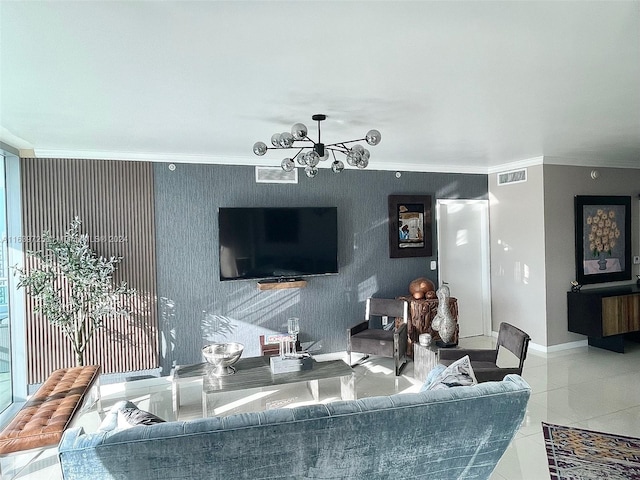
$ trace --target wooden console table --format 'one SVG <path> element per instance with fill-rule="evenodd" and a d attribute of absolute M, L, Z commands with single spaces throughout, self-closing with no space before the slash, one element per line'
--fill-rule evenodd
<path fill-rule="evenodd" d="M 408 334 L 407 355 L 413 358 L 413 344 L 418 342 L 419 335 L 423 333 L 430 333 L 434 342 L 441 341 L 439 334 L 431 326 L 431 322 L 437 313 L 438 299 L 421 299 L 417 300 L 409 296 L 397 297 L 409 303 L 409 317 L 407 329 Z M 449 307 L 452 315 L 457 323 L 458 317 L 458 306 L 456 297 L 449 297 Z M 456 325 L 456 332 L 452 343 L 458 344 L 458 328 Z"/>
<path fill-rule="evenodd" d="M 567 292 L 568 316 L 568 330 L 572 332 L 587 335 L 589 345 L 614 351 L 624 354 L 624 341 L 625 335 L 633 332 L 640 332 L 640 287 L 636 285 L 588 289 L 577 292 Z"/>

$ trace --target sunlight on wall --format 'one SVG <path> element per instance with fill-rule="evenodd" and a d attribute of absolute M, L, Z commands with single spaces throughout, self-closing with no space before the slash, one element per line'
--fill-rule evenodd
<path fill-rule="evenodd" d="M 358 298 L 359 302 L 364 302 L 368 298 L 373 296 L 379 289 L 377 281 L 377 276 L 374 275 L 365 280 L 358 285 Z"/>
<path fill-rule="evenodd" d="M 514 265 L 514 281 L 517 283 L 529 284 L 530 274 L 530 270 L 529 266 L 518 261 Z"/>
<path fill-rule="evenodd" d="M 456 246 L 459 247 L 463 245 L 465 245 L 469 243 L 468 236 L 468 231 L 469 230 L 466 229 L 462 230 L 458 230 L 456 234 Z"/>
<path fill-rule="evenodd" d="M 499 238 L 497 242 L 506 253 L 508 251 L 512 249 L 511 248 L 510 245 L 500 239 Z"/>

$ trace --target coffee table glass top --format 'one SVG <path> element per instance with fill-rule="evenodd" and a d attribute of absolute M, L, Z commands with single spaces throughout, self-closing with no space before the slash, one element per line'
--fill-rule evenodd
<path fill-rule="evenodd" d="M 268 356 L 252 357 L 240 359 L 234 366 L 237 372 L 232 375 L 217 377 L 213 375 L 213 366 L 206 363 L 178 367 L 174 373 L 174 381 L 203 378 L 203 392 L 210 393 L 218 391 L 229 391 L 270 386 L 348 376 L 354 375 L 354 370 L 341 360 L 336 360 L 319 362 L 313 361 L 313 369 L 287 373 L 273 374 L 271 370 Z"/>

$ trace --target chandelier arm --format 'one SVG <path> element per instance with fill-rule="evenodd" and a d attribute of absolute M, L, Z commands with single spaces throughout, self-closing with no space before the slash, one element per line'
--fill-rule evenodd
<path fill-rule="evenodd" d="M 304 149 L 305 148 L 310 148 L 308 147 L 296 147 L 294 148 L 299 148 L 299 150 L 292 158 L 292 160 L 295 160 L 300 154 Z M 291 147 L 289 148 L 293 148 L 295 147 Z"/>
<path fill-rule="evenodd" d="M 349 148 L 344 144 L 351 143 L 352 143 L 360 141 L 366 141 L 366 137 L 364 138 L 358 139 L 340 142 L 339 142 L 332 144 L 325 145 L 325 147 L 341 146 L 344 148 Z"/>
<path fill-rule="evenodd" d="M 308 140 L 311 141 L 312 145 L 299 146 L 293 145 L 289 147 L 279 147 L 267 146 L 266 149 L 269 150 L 280 150 L 295 149 L 312 148 L 315 144 L 312 140 Z M 299 142 L 304 140 L 296 140 L 296 142 Z"/>
<path fill-rule="evenodd" d="M 348 148 L 339 144 L 334 144 L 329 146 L 325 146 L 325 149 L 333 152 L 337 151 L 343 154 L 347 154 L 350 150 Z"/>

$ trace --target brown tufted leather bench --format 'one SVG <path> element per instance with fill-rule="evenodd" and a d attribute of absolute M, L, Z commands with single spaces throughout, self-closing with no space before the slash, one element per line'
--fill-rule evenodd
<path fill-rule="evenodd" d="M 20 410 L 13 419 L 0 433 L 0 456 L 21 451 L 45 448 L 58 445 L 63 433 L 81 407 L 89 391 L 99 378 L 100 366 L 86 366 L 55 370 Z M 98 407 L 100 410 L 100 397 L 98 388 Z"/>

